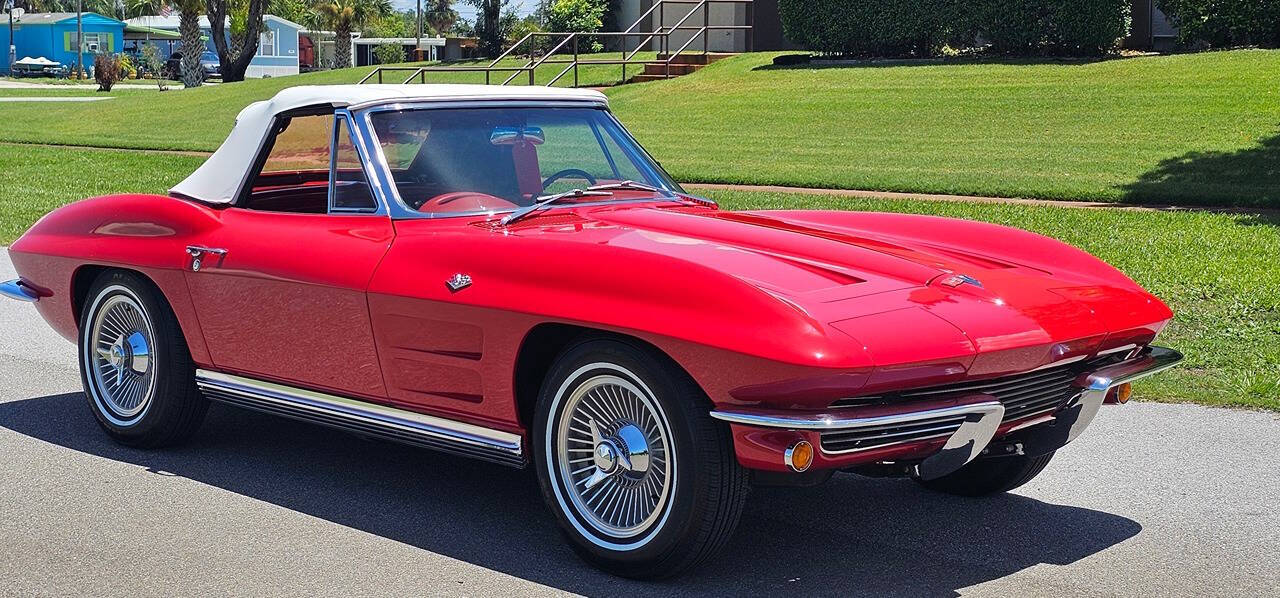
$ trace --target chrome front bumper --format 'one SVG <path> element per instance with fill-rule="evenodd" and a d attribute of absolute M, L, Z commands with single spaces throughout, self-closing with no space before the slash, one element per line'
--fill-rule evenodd
<path fill-rule="evenodd" d="M 899 445 L 947 438 L 944 446 L 915 466 L 914 473 L 924 479 L 933 479 L 953 472 L 979 456 L 991 442 L 1002 425 L 1005 408 L 994 396 L 983 394 L 953 395 L 951 405 L 902 413 L 867 415 L 863 408 L 808 414 L 714 411 L 712 417 L 734 424 L 759 428 L 823 434 L 865 431 L 869 434 L 900 435 Z M 1043 454 L 1061 447 L 1077 438 L 1093 420 L 1111 388 L 1169 369 L 1181 361 L 1182 355 L 1176 351 L 1160 347 L 1151 347 L 1123 361 L 1080 374 L 1073 383 L 1080 390 L 1053 413 L 1006 431 L 1006 437 L 1015 437 L 1024 444 L 1025 454 Z M 824 447 L 819 449 L 824 456 L 837 458 L 862 449 L 831 451 Z"/>
<path fill-rule="evenodd" d="M 14 299 L 27 302 L 35 302 L 39 300 L 40 296 L 38 292 L 22 283 L 20 279 L 16 279 L 0 283 L 0 295 Z"/>

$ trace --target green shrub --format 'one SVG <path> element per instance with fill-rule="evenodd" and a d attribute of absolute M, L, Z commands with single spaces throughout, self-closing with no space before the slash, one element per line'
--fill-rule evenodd
<path fill-rule="evenodd" d="M 989 42 L 991 52 L 1006 54 L 1095 55 L 1113 51 L 1119 39 L 1128 33 L 1130 22 L 1130 0 L 779 0 L 779 9 L 785 33 L 790 40 L 817 52 L 838 54 L 880 56 L 925 56 L 937 54 L 944 44 L 971 45 L 979 38 Z"/>
<path fill-rule="evenodd" d="M 992 52 L 1004 54 L 1029 55 L 1091 56 L 1115 51 L 1120 39 L 1127 35 L 1131 24 L 1131 0 L 979 0 L 967 4 L 965 18 L 989 45 Z"/>
<path fill-rule="evenodd" d="M 390 64 L 406 62 L 406 54 L 404 48 L 398 44 L 382 44 L 374 48 L 373 52 L 378 64 Z"/>
<path fill-rule="evenodd" d="M 603 19 L 608 6 L 607 0 L 554 0 L 546 7 L 546 30 L 553 32 L 583 32 L 588 33 L 600 31 L 603 26 Z M 577 44 L 580 52 L 592 51 L 597 52 L 604 48 L 598 37 L 582 37 Z M 567 45 L 565 50 L 572 51 Z"/>
<path fill-rule="evenodd" d="M 121 63 L 119 55 L 104 53 L 99 53 L 94 56 L 94 77 L 99 86 L 98 91 L 110 92 L 115 83 L 121 79 Z"/>
<path fill-rule="evenodd" d="M 785 34 L 789 40 L 817 52 L 845 55 L 876 56 L 926 56 L 936 54 L 943 44 L 952 22 L 952 8 L 958 0 L 779 0 L 779 11 Z"/>
<path fill-rule="evenodd" d="M 164 68 L 165 62 L 160 56 L 159 48 L 153 44 L 145 44 L 142 49 L 141 54 L 140 66 L 142 70 L 151 75 L 155 80 L 160 91 L 167 91 L 167 82 L 164 76 Z"/>
<path fill-rule="evenodd" d="M 1178 26 L 1179 42 L 1185 45 L 1203 44 L 1213 47 L 1244 45 L 1280 46 L 1280 0 L 1157 0 L 1157 6 Z"/>

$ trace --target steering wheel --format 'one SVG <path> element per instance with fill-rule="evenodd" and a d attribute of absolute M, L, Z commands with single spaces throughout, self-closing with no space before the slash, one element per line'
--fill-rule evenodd
<path fill-rule="evenodd" d="M 577 175 L 587 180 L 592 186 L 598 183 L 597 179 L 587 172 L 583 170 L 575 168 L 570 168 L 556 172 L 545 179 L 542 184 L 544 190 L 554 182 L 561 178 L 572 175 Z"/>

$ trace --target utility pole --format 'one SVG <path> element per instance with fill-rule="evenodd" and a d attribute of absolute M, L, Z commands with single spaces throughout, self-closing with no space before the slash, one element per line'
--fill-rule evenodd
<path fill-rule="evenodd" d="M 13 76 L 12 69 L 13 65 L 16 60 L 16 43 L 14 39 L 14 26 L 13 22 L 14 0 L 7 0 L 5 6 L 8 13 L 9 21 L 9 43 L 7 67 L 9 76 Z"/>
<path fill-rule="evenodd" d="M 76 60 L 77 68 L 76 79 L 82 78 L 84 72 L 83 67 L 83 53 L 84 45 L 83 40 L 82 17 L 82 8 L 83 0 L 77 0 L 77 33 L 76 37 L 77 47 L 77 55 Z"/>
<path fill-rule="evenodd" d="M 417 0 L 416 37 L 416 42 L 414 55 L 413 59 L 415 62 L 421 60 L 422 52 L 421 40 L 422 34 L 422 0 Z"/>

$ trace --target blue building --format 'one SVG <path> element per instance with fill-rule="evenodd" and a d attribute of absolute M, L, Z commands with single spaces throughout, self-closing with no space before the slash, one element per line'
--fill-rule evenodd
<path fill-rule="evenodd" d="M 13 43 L 16 47 L 16 59 L 43 57 L 72 67 L 76 62 L 76 13 L 31 13 L 14 20 Z M 120 21 L 93 13 L 82 13 L 82 29 L 84 36 L 83 63 L 86 69 L 92 66 L 95 53 L 119 53 L 123 48 L 123 35 L 125 24 Z M 8 22 L 0 22 L 0 45 L 6 52 L 10 44 Z M 0 60 L 0 72 L 8 74 L 9 66 L 7 60 Z"/>
<path fill-rule="evenodd" d="M 305 27 L 274 15 L 263 15 L 264 25 L 259 38 L 258 52 L 251 61 L 246 73 L 246 77 L 282 76 L 299 73 L 299 34 Z M 180 18 L 177 14 L 166 17 L 160 16 L 146 16 L 127 19 L 127 24 L 175 32 L 179 31 Z M 209 21 L 206 16 L 201 16 L 199 21 L 201 30 L 206 39 L 205 51 L 216 52 L 210 30 Z M 167 58 L 169 54 L 169 44 L 156 44 L 160 48 L 162 57 Z M 175 51 L 180 49 L 177 45 L 173 45 Z M 229 26 L 224 30 L 229 34 Z"/>

